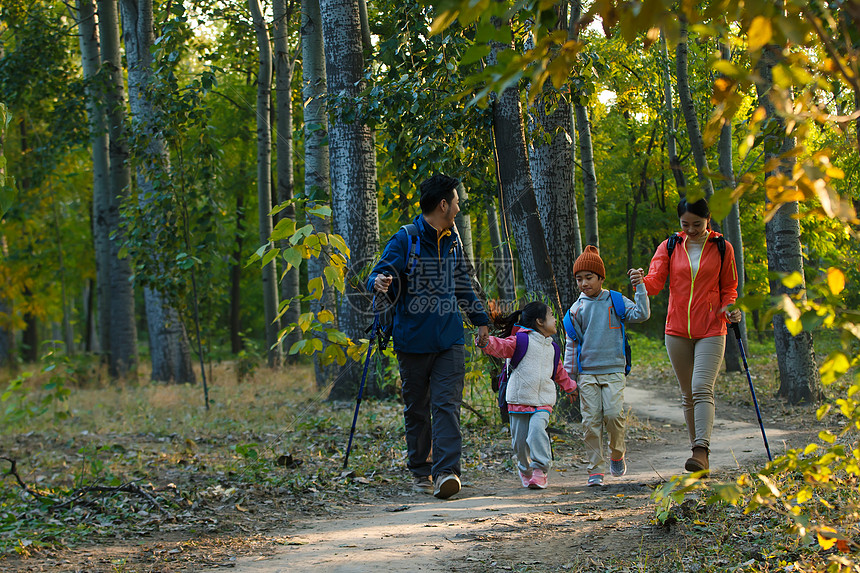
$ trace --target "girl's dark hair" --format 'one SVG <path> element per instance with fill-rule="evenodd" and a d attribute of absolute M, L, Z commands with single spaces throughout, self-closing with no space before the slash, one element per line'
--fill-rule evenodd
<path fill-rule="evenodd" d="M 507 316 L 494 318 L 494 326 L 501 331 L 501 337 L 507 337 L 511 335 L 513 330 L 514 325 L 518 324 L 521 326 L 532 329 L 536 329 L 536 321 L 545 319 L 549 309 L 548 305 L 540 301 L 533 301 L 528 303 L 521 309 Z"/>
<path fill-rule="evenodd" d="M 686 198 L 682 198 L 678 204 L 677 209 L 678 216 L 679 218 L 688 212 L 693 214 L 702 218 L 710 218 L 710 212 L 707 200 L 703 198 L 693 203 L 689 203 Z"/>

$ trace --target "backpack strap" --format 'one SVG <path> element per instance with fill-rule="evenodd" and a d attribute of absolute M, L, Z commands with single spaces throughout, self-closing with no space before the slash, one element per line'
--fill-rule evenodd
<path fill-rule="evenodd" d="M 516 333 L 516 345 L 513 356 L 510 362 L 510 369 L 512 370 L 516 368 L 525 356 L 529 342 L 529 336 L 527 331 L 522 331 L 522 330 Z"/>
<path fill-rule="evenodd" d="M 611 302 L 615 313 L 618 317 L 621 325 L 622 341 L 622 350 L 625 356 L 626 365 L 625 366 L 625 375 L 628 375 L 631 369 L 631 366 L 629 350 L 629 344 L 626 335 L 625 323 L 626 317 L 626 307 L 623 296 L 620 292 L 609 290 Z"/>
<path fill-rule="evenodd" d="M 563 321 L 563 325 L 567 336 L 574 341 L 576 348 L 576 362 L 578 371 L 582 372 L 580 355 L 581 357 L 581 349 L 582 345 L 576 333 L 573 321 L 573 318 L 569 310 L 565 314 Z"/>
<path fill-rule="evenodd" d="M 417 225 L 412 223 L 401 226 L 401 229 L 406 231 L 408 241 L 405 273 L 408 277 L 414 269 L 420 255 L 420 233 Z"/>
<path fill-rule="evenodd" d="M 671 259 L 674 249 L 677 244 L 682 241 L 681 236 L 677 233 L 673 233 L 667 240 L 667 247 L 668 257 Z"/>
<path fill-rule="evenodd" d="M 559 345 L 554 341 L 552 343 L 554 348 L 554 352 L 553 371 L 551 376 L 552 380 L 557 382 L 556 377 L 557 368 L 561 358 L 561 350 Z"/>

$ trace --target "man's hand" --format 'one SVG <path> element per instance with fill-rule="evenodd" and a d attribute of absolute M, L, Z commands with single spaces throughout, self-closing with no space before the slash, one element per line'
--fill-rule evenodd
<path fill-rule="evenodd" d="M 389 275 L 378 274 L 375 279 L 374 284 L 374 289 L 379 292 L 387 293 L 390 285 L 393 279 L 393 277 Z"/>
<path fill-rule="evenodd" d="M 475 344 L 479 347 L 483 347 L 487 345 L 489 338 L 489 330 L 487 325 L 483 325 L 478 327 L 478 337 Z"/>

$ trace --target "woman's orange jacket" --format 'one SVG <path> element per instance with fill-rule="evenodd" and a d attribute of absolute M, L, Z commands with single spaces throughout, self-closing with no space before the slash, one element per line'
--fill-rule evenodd
<path fill-rule="evenodd" d="M 698 271 L 694 279 L 692 272 L 692 266 L 687 247 L 687 235 L 682 232 L 678 233 L 682 240 L 676 244 L 670 260 L 667 247 L 668 239 L 659 245 L 651 261 L 648 273 L 644 280 L 649 295 L 655 295 L 661 291 L 668 277 L 670 282 L 668 311 L 665 330 L 666 334 L 695 339 L 727 334 L 725 308 L 736 300 L 738 279 L 732 244 L 727 241 L 722 263 L 718 246 L 714 239 L 723 236 L 712 230 L 701 252 Z"/>

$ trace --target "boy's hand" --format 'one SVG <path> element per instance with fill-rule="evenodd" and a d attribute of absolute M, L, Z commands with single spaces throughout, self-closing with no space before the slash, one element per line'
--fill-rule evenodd
<path fill-rule="evenodd" d="M 637 286 L 644 281 L 644 271 L 642 268 L 636 269 L 630 268 L 627 273 L 633 286 Z"/>

